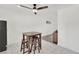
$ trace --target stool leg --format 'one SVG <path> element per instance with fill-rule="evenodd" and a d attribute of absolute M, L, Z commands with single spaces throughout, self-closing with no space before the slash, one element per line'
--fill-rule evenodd
<path fill-rule="evenodd" d="M 35 40 L 35 51 L 36 49 L 36 38 Z"/>
<path fill-rule="evenodd" d="M 38 36 L 40 36 L 39 40 L 40 50 L 41 48 L 41 34 Z"/>
<path fill-rule="evenodd" d="M 34 53 L 35 55 L 36 45 L 36 39 L 34 39 Z"/>
<path fill-rule="evenodd" d="M 38 38 L 38 51 L 40 54 L 40 43 Z"/>
<path fill-rule="evenodd" d="M 31 42 L 31 46 L 30 50 L 32 51 L 33 45 L 33 37 L 31 41 L 30 44 Z"/>
<path fill-rule="evenodd" d="M 30 54 L 30 51 L 28 46 L 28 52 L 27 50 L 28 54 Z"/>
<path fill-rule="evenodd" d="M 23 55 L 25 52 L 25 35 L 23 33 L 23 38 L 22 42 L 23 48 L 22 47 L 23 51 Z"/>
<path fill-rule="evenodd" d="M 20 51 L 22 51 L 23 40 L 22 39 L 21 47 Z"/>
<path fill-rule="evenodd" d="M 25 42 L 23 45 L 23 55 L 25 52 Z"/>
<path fill-rule="evenodd" d="M 34 50 L 33 51 L 35 55 L 35 44 L 34 46 Z"/>
<path fill-rule="evenodd" d="M 30 37 L 28 37 L 28 54 L 32 53 L 31 52 L 30 41 Z"/>
<path fill-rule="evenodd" d="M 21 42 L 21 47 L 20 51 L 22 51 L 22 44 Z"/>

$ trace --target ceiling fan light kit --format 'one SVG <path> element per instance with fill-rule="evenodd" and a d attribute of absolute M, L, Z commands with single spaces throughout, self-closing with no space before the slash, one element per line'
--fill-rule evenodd
<path fill-rule="evenodd" d="M 34 14 L 37 14 L 37 9 L 34 9 L 32 10 Z"/>
<path fill-rule="evenodd" d="M 37 14 L 38 10 L 44 9 L 49 7 L 47 6 L 45 6 L 37 8 L 35 3 L 34 5 L 33 3 L 33 8 L 28 7 L 23 5 L 19 5 L 18 7 L 23 7 L 24 8 L 31 9 L 35 15 Z"/>

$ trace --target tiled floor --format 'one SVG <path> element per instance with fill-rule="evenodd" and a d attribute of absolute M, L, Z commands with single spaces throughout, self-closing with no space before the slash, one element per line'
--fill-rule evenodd
<path fill-rule="evenodd" d="M 42 48 L 40 53 L 38 53 L 36 50 L 36 54 L 75 54 L 77 52 L 74 52 L 70 50 L 63 48 L 51 43 L 44 40 L 42 40 Z M 7 49 L 7 51 L 1 52 L 0 53 L 1 54 L 22 54 L 22 52 L 20 52 L 20 43 L 16 43 L 16 44 L 9 45 Z M 30 53 L 33 54 L 33 53 L 34 52 Z M 26 52 L 26 54 L 27 54 L 27 53 Z"/>

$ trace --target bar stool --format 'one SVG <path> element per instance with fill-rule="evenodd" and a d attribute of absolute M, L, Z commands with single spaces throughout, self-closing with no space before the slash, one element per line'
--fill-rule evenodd
<path fill-rule="evenodd" d="M 19 51 L 23 51 L 23 54 L 27 52 L 29 53 L 31 52 L 30 49 L 29 41 L 29 37 L 28 37 L 23 34 L 23 37 L 21 45 L 21 50 Z M 27 51 L 26 50 L 27 47 Z"/>
<path fill-rule="evenodd" d="M 35 55 L 35 51 L 38 47 L 38 51 L 40 54 L 41 44 L 41 34 L 37 34 L 29 35 L 23 34 L 23 37 L 21 45 L 21 50 L 19 51 L 23 51 L 23 54 L 27 52 L 28 52 L 28 54 L 32 52 L 32 49 Z"/>
<path fill-rule="evenodd" d="M 35 38 L 34 44 L 35 42 L 34 47 L 34 54 L 36 49 L 37 47 L 38 49 L 39 54 L 40 53 L 41 47 L 41 43 L 40 39 L 41 39 L 40 35 L 36 35 Z"/>

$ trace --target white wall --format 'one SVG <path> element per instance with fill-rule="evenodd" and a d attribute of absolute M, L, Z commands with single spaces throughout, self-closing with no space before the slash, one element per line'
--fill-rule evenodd
<path fill-rule="evenodd" d="M 47 10 L 49 9 L 38 12 L 37 16 L 36 14 L 35 16 L 32 12 L 25 11 L 27 10 L 22 11 L 21 12 L 19 8 L 17 13 L 16 10 L 14 11 L 10 9 L 6 8 L 2 8 L 4 7 L 0 8 L 0 16 L 1 18 L 5 18 L 7 21 L 7 32 L 8 36 L 7 34 L 8 37 L 7 38 L 8 44 L 12 44 L 18 42 L 22 40 L 22 32 L 33 31 L 43 32 L 42 33 L 43 35 L 47 35 L 53 33 L 53 30 L 54 32 L 57 28 L 57 13 L 55 9 L 51 10 L 52 9 Z M 48 24 L 44 23 L 47 21 L 45 20 L 48 20 L 52 22 L 52 24 Z"/>
<path fill-rule="evenodd" d="M 58 11 L 58 28 L 59 34 L 58 32 L 59 38 L 59 45 L 66 48 L 73 50 L 77 52 L 79 52 L 79 45 L 78 47 L 79 43 L 79 6 L 74 6 L 66 8 L 65 8 Z"/>

